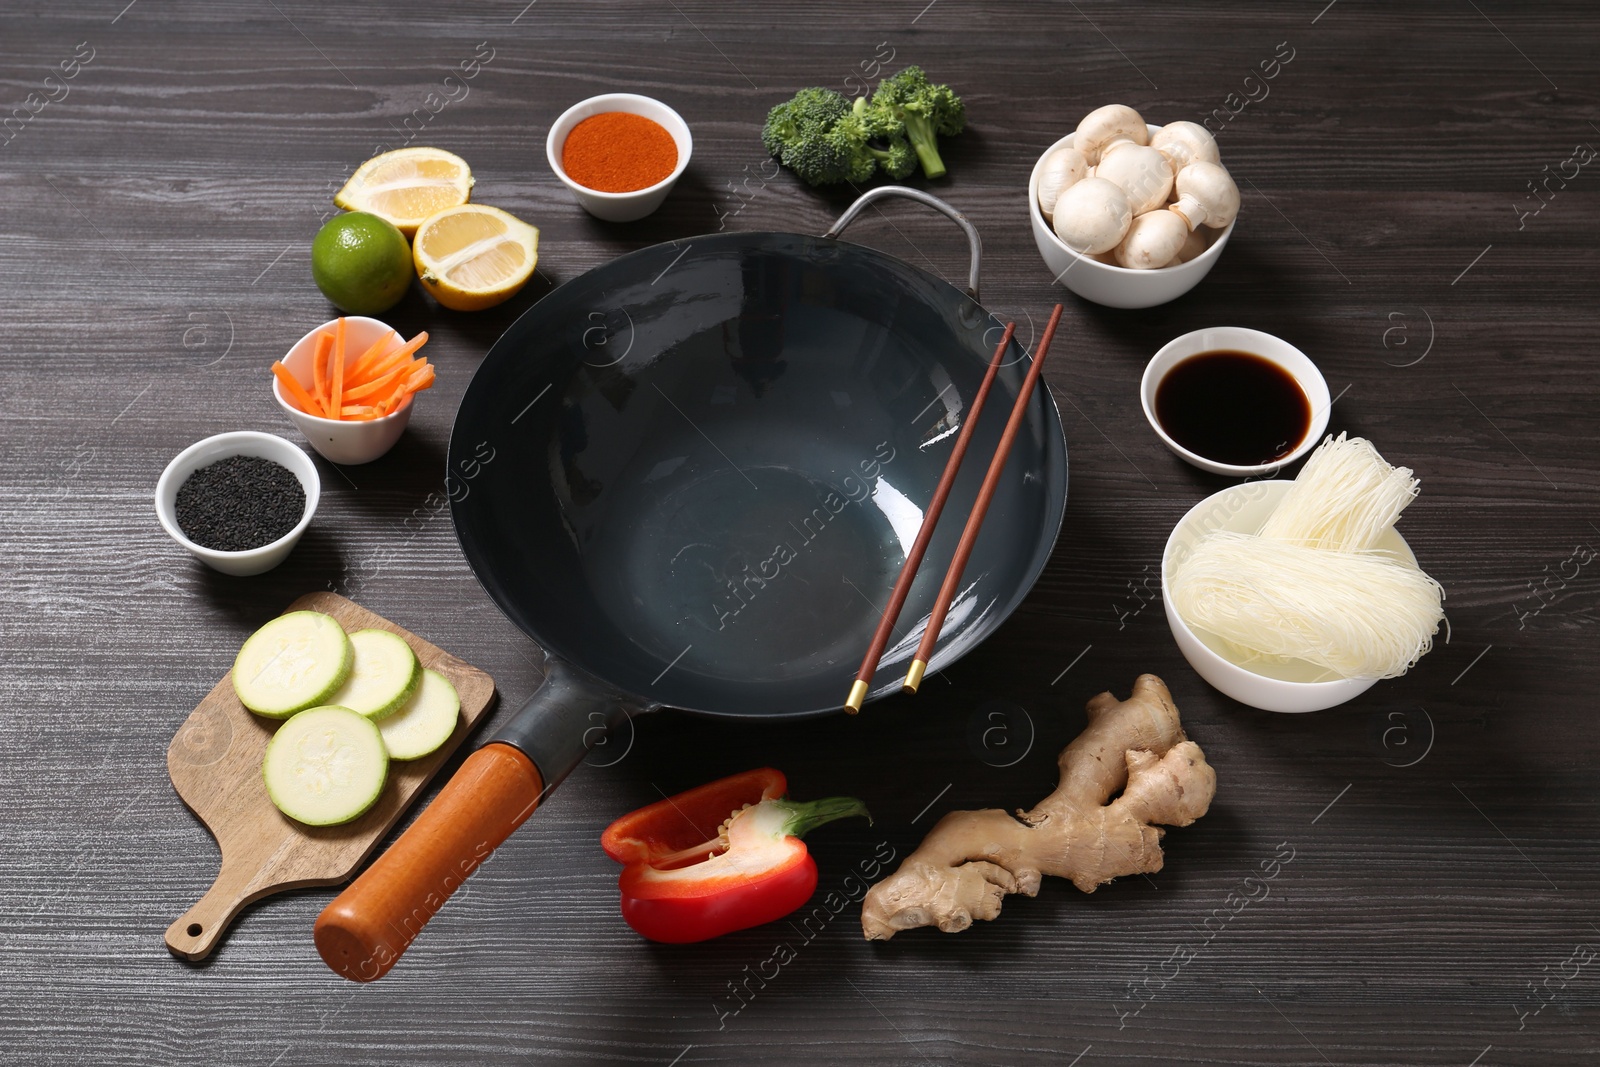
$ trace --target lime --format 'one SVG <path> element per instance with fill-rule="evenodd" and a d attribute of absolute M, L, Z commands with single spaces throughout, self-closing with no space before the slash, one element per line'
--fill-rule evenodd
<path fill-rule="evenodd" d="M 413 277 L 412 256 L 407 240 L 395 226 L 379 216 L 365 212 L 350 212 L 330 219 L 318 232 L 312 242 L 312 273 L 317 286 L 332 303 L 347 313 L 364 315 L 380 313 L 395 305 L 405 294 Z"/>

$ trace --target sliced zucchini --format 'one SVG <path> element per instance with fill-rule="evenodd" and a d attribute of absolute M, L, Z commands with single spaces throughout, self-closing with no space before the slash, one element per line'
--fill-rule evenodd
<path fill-rule="evenodd" d="M 241 702 L 252 711 L 271 718 L 283 718 L 322 703 L 348 679 L 354 659 L 352 644 L 339 622 L 330 615 L 311 611 L 295 611 L 273 619 L 250 636 L 241 647 L 232 670 L 232 682 Z"/>
<path fill-rule="evenodd" d="M 268 744 L 261 769 L 271 801 L 286 815 L 302 823 L 319 826 L 341 824 L 359 817 L 375 803 L 386 781 L 389 758 L 378 728 L 368 719 L 344 707 L 324 706 L 300 712 L 281 725 Z"/>
<path fill-rule="evenodd" d="M 415 691 L 420 681 L 422 669 L 419 660 L 405 640 L 387 630 L 365 629 L 349 635 L 354 651 L 354 665 L 343 686 L 322 702 L 347 708 L 375 720 L 383 718 L 398 709 Z"/>
<path fill-rule="evenodd" d="M 459 717 L 460 700 L 456 689 L 443 675 L 425 668 L 419 687 L 406 704 L 377 724 L 390 758 L 397 760 L 414 760 L 432 753 L 445 743 L 454 732 Z"/>

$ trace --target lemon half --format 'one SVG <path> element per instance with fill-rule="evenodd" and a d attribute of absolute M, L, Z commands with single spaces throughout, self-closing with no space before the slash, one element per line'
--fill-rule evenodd
<path fill-rule="evenodd" d="M 460 157 L 437 148 L 415 147 L 391 151 L 369 159 L 354 174 L 334 198 L 335 205 L 348 210 L 369 212 L 385 218 L 409 238 L 414 236 L 420 223 L 435 213 L 468 203 L 474 180 L 469 167 Z"/>
<path fill-rule="evenodd" d="M 538 230 L 499 209 L 483 205 L 465 205 L 438 212 L 420 224 L 413 242 L 413 260 L 418 275 L 427 291 L 446 308 L 465 311 L 481 310 L 499 304 L 516 293 L 530 278 L 537 263 Z"/>

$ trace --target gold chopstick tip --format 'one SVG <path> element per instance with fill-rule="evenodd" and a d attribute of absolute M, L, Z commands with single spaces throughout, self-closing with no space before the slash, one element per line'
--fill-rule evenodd
<path fill-rule="evenodd" d="M 846 712 L 853 715 L 859 712 L 865 700 L 869 687 L 867 682 L 858 679 L 853 684 L 844 706 Z"/>
<path fill-rule="evenodd" d="M 903 685 L 903 691 L 909 693 L 916 693 L 923 679 L 927 664 L 923 661 L 918 659 L 912 661 L 906 675 Z"/>

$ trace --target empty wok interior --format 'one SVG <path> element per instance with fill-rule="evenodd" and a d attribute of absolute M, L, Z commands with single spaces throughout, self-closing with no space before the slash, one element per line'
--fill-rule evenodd
<path fill-rule="evenodd" d="M 543 647 L 612 684 L 666 706 L 719 714 L 800 715 L 837 709 L 869 640 L 1002 329 L 959 291 L 887 256 L 842 242 L 781 234 L 743 234 L 647 248 L 574 280 L 532 307 L 491 350 L 463 401 L 451 445 L 452 503 L 463 548 L 489 593 Z M 997 626 L 1030 587 L 1052 546 L 1064 506 L 1065 454 L 1055 407 L 1043 388 L 1036 392 L 949 619 L 934 669 L 960 655 Z M 892 689 L 911 654 L 1026 369 L 1020 348 L 1012 348 L 874 686 Z"/>

